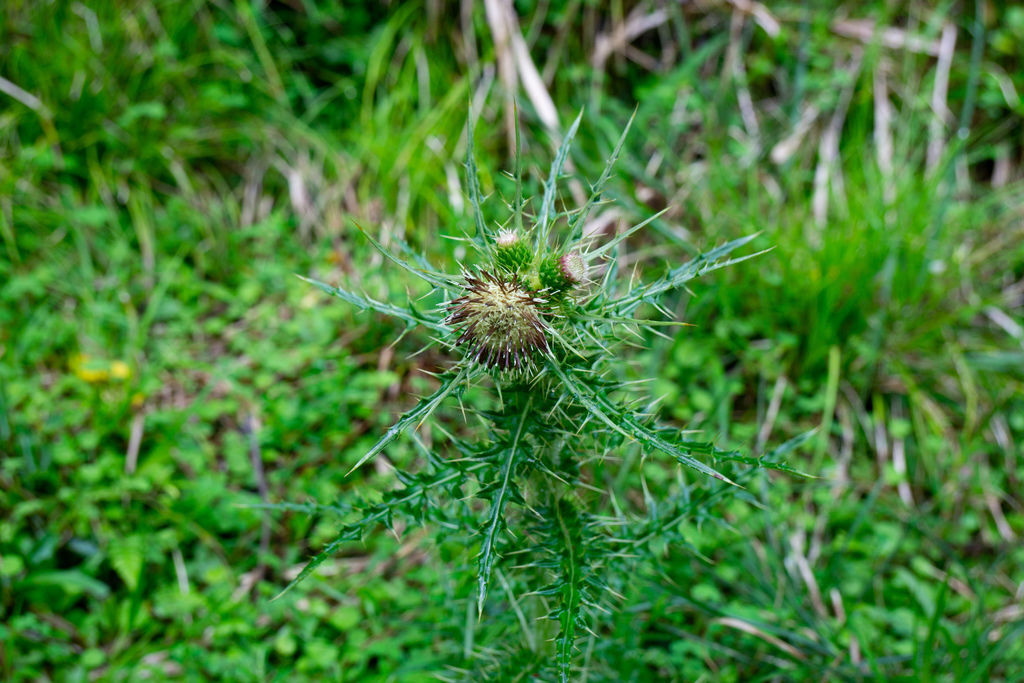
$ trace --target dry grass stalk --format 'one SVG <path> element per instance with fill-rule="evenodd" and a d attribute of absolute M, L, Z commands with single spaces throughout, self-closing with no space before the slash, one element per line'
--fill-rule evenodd
<path fill-rule="evenodd" d="M 948 85 L 957 36 L 955 25 L 947 22 L 943 27 L 939 43 L 939 49 L 935 80 L 932 94 L 931 105 L 934 116 L 929 127 L 929 141 L 927 149 L 926 166 L 929 170 L 934 170 L 940 162 L 945 148 L 945 134 L 946 126 L 953 123 L 953 116 L 947 105 Z"/>
<path fill-rule="evenodd" d="M 598 34 L 595 41 L 594 52 L 591 61 L 595 69 L 602 70 L 608 58 L 617 52 L 625 53 L 631 42 L 641 35 L 665 23 L 669 17 L 668 13 L 662 8 L 648 14 L 643 13 L 642 8 L 638 7 L 631 12 L 625 21 L 616 23 L 610 32 Z M 635 51 L 631 55 L 637 62 Z"/>
<path fill-rule="evenodd" d="M 835 22 L 831 25 L 832 31 L 838 35 L 857 40 L 865 44 L 871 44 L 877 39 L 882 46 L 891 49 L 904 49 L 913 52 L 938 57 L 941 48 L 939 42 L 929 40 L 912 34 L 902 29 L 894 27 L 886 27 L 879 29 L 873 20 L 867 19 L 842 19 Z"/>
<path fill-rule="evenodd" d="M 505 106 L 504 111 L 506 132 L 510 151 L 515 149 L 515 110 L 514 97 L 518 85 L 522 86 L 540 121 L 551 131 L 560 130 L 557 110 L 540 74 L 533 61 L 524 38 L 511 0 L 484 0 L 485 12 L 495 46 L 499 77 L 505 90 Z"/>
<path fill-rule="evenodd" d="M 844 185 L 839 157 L 839 144 L 840 136 L 862 63 L 863 50 L 857 49 L 844 69 L 850 76 L 850 83 L 841 93 L 839 101 L 819 144 L 819 162 L 815 172 L 812 205 L 815 222 L 819 227 L 823 227 L 827 217 L 829 190 L 830 185 L 835 198 L 845 209 L 846 203 Z"/>

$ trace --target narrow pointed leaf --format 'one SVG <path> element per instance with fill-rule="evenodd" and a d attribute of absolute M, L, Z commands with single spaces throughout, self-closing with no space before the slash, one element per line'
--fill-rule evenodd
<path fill-rule="evenodd" d="M 615 247 L 621 242 L 663 215 L 668 211 L 670 207 L 666 208 L 658 212 L 642 222 L 617 235 L 610 240 L 594 250 L 587 252 L 586 257 L 588 260 L 594 257 L 602 255 Z"/>
<path fill-rule="evenodd" d="M 294 579 L 271 600 L 279 599 L 291 590 L 296 585 L 310 576 L 320 565 L 348 543 L 358 539 L 362 528 L 356 524 L 345 528 L 339 536 L 322 550 L 304 566 L 299 575 Z"/>
<path fill-rule="evenodd" d="M 576 627 L 582 621 L 582 597 L 580 593 L 580 586 L 582 571 L 582 559 L 578 542 L 579 529 L 566 518 L 567 507 L 557 503 L 553 508 L 564 545 L 564 554 L 562 564 L 564 574 L 558 616 L 561 628 L 556 640 L 557 648 L 557 661 L 560 683 L 569 683 Z"/>
<path fill-rule="evenodd" d="M 305 565 L 299 575 L 288 584 L 273 600 L 277 600 L 299 583 L 310 576 L 322 563 L 348 543 L 358 541 L 363 535 L 380 523 L 391 527 L 394 514 L 409 510 L 412 505 L 422 501 L 431 490 L 453 485 L 465 477 L 466 473 L 482 468 L 484 463 L 477 463 L 460 470 L 441 472 L 434 475 L 413 475 L 408 478 L 416 481 L 403 489 L 386 493 L 383 501 L 364 509 L 362 519 L 341 529 L 335 539 Z M 420 521 L 424 521 L 419 517 L 412 517 Z"/>
<path fill-rule="evenodd" d="M 761 252 L 725 261 L 720 260 L 736 249 L 748 243 L 757 237 L 756 233 L 732 241 L 697 256 L 681 266 L 674 269 L 658 280 L 635 287 L 626 294 L 614 302 L 615 309 L 622 315 L 630 313 L 644 301 L 653 302 L 658 297 L 666 292 L 680 287 L 687 282 L 705 273 L 738 263 L 765 252 Z"/>
<path fill-rule="evenodd" d="M 513 210 L 516 232 L 522 235 L 523 229 L 523 205 L 522 170 L 520 126 L 518 103 L 514 101 L 515 127 L 515 166 L 514 170 L 515 190 L 515 196 Z"/>
<path fill-rule="evenodd" d="M 582 118 L 583 112 L 581 111 L 576 118 L 566 133 L 558 149 L 550 168 L 548 176 L 544 183 L 544 190 L 540 212 L 537 218 L 538 234 L 538 245 L 542 249 L 546 246 L 554 209 L 554 204 L 557 193 L 557 182 L 566 161 L 572 141 L 577 131 Z"/>
<path fill-rule="evenodd" d="M 492 496 L 489 517 L 484 529 L 478 566 L 478 616 L 482 614 L 489 578 L 495 559 L 495 547 L 498 534 L 504 526 L 503 513 L 510 492 L 511 480 L 520 456 L 519 445 L 531 403 L 529 401 L 521 417 L 512 443 L 506 454 L 500 473 L 500 479 Z"/>
<path fill-rule="evenodd" d="M 397 265 L 427 282 L 433 286 L 451 291 L 459 291 L 460 288 L 455 278 L 432 270 L 414 266 L 392 253 L 370 235 L 360 224 L 353 221 L 357 228 L 371 243 L 374 248 L 383 255 Z"/>
<path fill-rule="evenodd" d="M 441 386 L 434 394 L 421 400 L 414 408 L 403 415 L 385 434 L 346 474 L 347 476 L 381 451 L 401 434 L 414 424 L 418 426 L 432 414 L 437 407 L 469 374 L 469 367 L 464 367 L 459 373 L 443 382 Z"/>
<path fill-rule="evenodd" d="M 594 390 L 576 377 L 571 371 L 561 367 L 551 359 L 548 366 L 575 398 L 594 415 L 608 426 L 628 438 L 638 441 L 641 445 L 666 452 L 682 464 L 705 474 L 734 485 L 735 483 L 711 467 L 692 457 L 689 445 L 671 443 L 644 425 L 631 413 L 616 406 L 601 393 Z"/>
<path fill-rule="evenodd" d="M 406 309 L 358 295 L 313 279 L 298 275 L 299 278 L 317 287 L 326 293 L 340 298 L 362 310 L 370 310 L 403 320 L 412 325 L 422 325 L 430 329 L 447 335 L 452 330 L 441 321 L 410 309 Z"/>
<path fill-rule="evenodd" d="M 594 205 L 599 201 L 611 174 L 636 115 L 635 109 L 608 159 L 604 169 L 597 182 L 593 185 L 590 197 L 580 211 L 570 222 L 570 242 L 575 242 L 581 238 L 584 225 Z"/>
<path fill-rule="evenodd" d="M 465 165 L 470 202 L 472 206 L 476 232 L 475 239 L 479 244 L 485 242 L 488 235 L 482 209 L 482 194 L 480 186 L 478 169 L 475 161 L 474 140 L 474 128 L 471 110 L 467 122 L 467 148 Z"/>

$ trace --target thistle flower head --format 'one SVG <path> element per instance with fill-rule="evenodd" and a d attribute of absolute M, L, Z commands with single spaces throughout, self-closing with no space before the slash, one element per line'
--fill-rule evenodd
<path fill-rule="evenodd" d="M 447 322 L 461 332 L 456 344 L 466 346 L 471 357 L 485 367 L 503 370 L 524 370 L 531 367 L 534 356 L 547 352 L 548 348 L 541 308 L 546 302 L 521 285 L 517 278 L 482 272 L 477 276 L 465 275 L 466 293 L 450 302 Z"/>

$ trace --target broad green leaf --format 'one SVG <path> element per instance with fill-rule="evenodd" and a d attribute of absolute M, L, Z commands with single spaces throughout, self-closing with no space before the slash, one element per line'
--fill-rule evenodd
<path fill-rule="evenodd" d="M 134 591 L 138 584 L 138 580 L 142 570 L 144 559 L 142 540 L 136 536 L 129 536 L 125 537 L 116 537 L 112 539 L 108 551 L 111 564 L 121 579 L 130 590 Z"/>

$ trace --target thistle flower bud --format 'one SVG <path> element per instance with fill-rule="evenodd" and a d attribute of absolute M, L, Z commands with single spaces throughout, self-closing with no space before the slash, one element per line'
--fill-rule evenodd
<path fill-rule="evenodd" d="M 532 364 L 534 356 L 545 353 L 548 348 L 541 308 L 546 302 L 536 297 L 513 277 L 509 279 L 483 271 L 479 276 L 466 275 L 466 293 L 449 304 L 450 315 L 446 321 L 461 332 L 456 344 L 468 347 L 468 355 L 483 366 L 504 370 L 527 370 Z"/>
<path fill-rule="evenodd" d="M 502 230 L 497 237 L 494 259 L 495 263 L 498 267 L 511 273 L 518 273 L 528 269 L 532 262 L 533 253 L 526 241 L 515 230 Z"/>
<path fill-rule="evenodd" d="M 580 284 L 584 280 L 586 272 L 586 265 L 579 253 L 574 250 L 560 256 L 556 254 L 547 257 L 542 263 L 538 273 L 539 280 L 542 287 L 555 292 L 561 292 Z"/>

